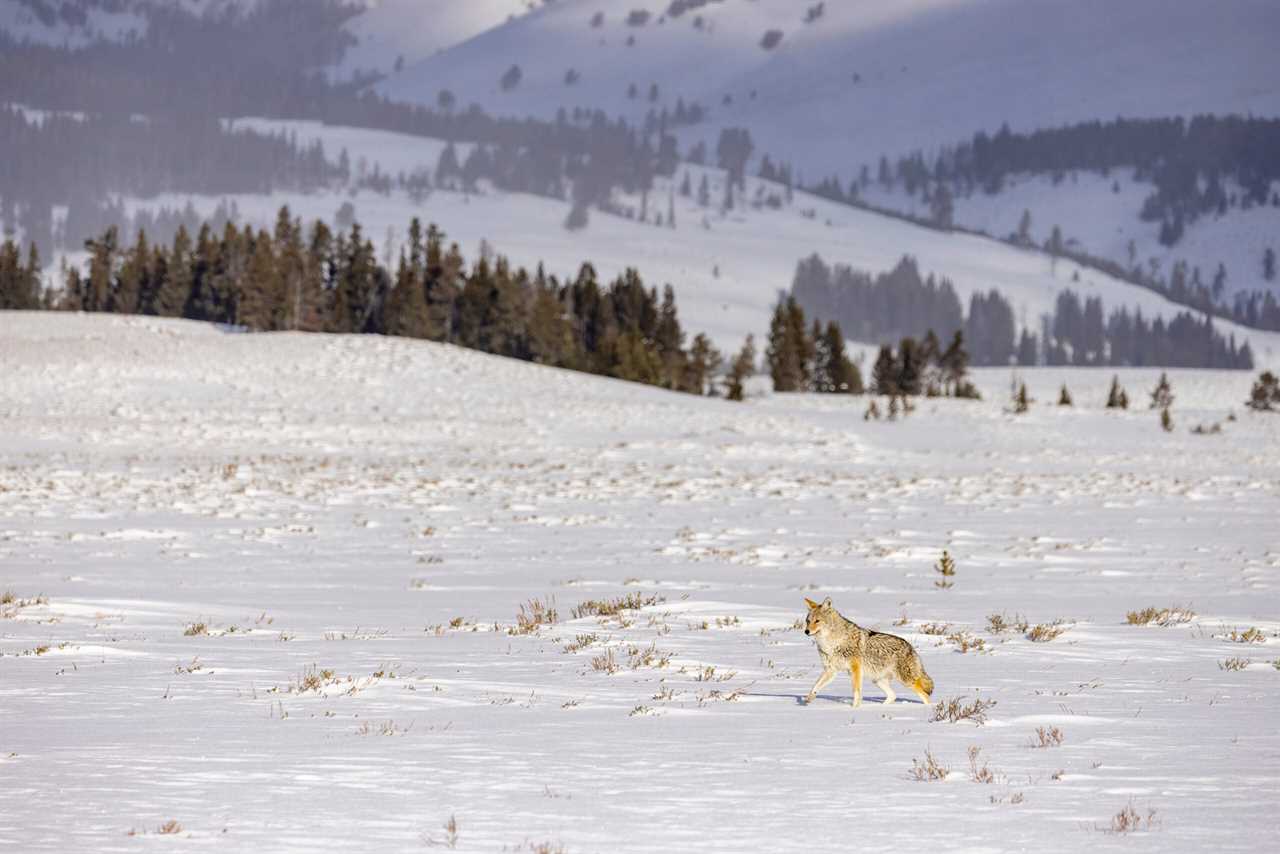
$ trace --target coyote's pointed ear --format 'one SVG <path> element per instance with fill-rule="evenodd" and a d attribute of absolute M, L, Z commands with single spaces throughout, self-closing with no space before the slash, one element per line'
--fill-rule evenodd
<path fill-rule="evenodd" d="M 820 604 L 806 597 L 805 596 L 805 601 L 810 610 L 814 610 L 822 607 Z"/>
<path fill-rule="evenodd" d="M 832 607 L 832 601 L 830 597 L 826 597 L 821 607 L 828 608 Z"/>

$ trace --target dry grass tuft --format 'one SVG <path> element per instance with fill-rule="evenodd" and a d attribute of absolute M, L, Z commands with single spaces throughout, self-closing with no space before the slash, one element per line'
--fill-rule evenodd
<path fill-rule="evenodd" d="M 593 633 L 577 635 L 573 641 L 563 647 L 563 652 L 567 654 L 575 653 L 585 648 L 590 646 L 600 640 L 600 635 Z"/>
<path fill-rule="evenodd" d="M 42 594 L 31 598 L 22 598 L 7 590 L 0 595 L 0 619 L 10 619 L 16 617 L 20 610 L 29 607 L 48 604 L 48 598 Z"/>
<path fill-rule="evenodd" d="M 509 630 L 509 634 L 518 635 L 524 635 L 531 634 L 542 626 L 555 623 L 558 619 L 558 613 L 555 607 L 554 599 L 550 598 L 544 600 L 535 598 L 528 601 L 527 606 L 522 604 L 516 617 L 516 625 Z"/>
<path fill-rule="evenodd" d="M 1241 633 L 1238 629 L 1233 629 L 1230 634 L 1226 636 L 1227 640 L 1234 643 L 1265 643 L 1266 639 L 1265 633 L 1256 627 L 1252 627 Z"/>
<path fill-rule="evenodd" d="M 1188 607 L 1174 606 L 1160 609 L 1148 607 L 1139 611 L 1129 611 L 1126 616 L 1126 622 L 1131 625 L 1146 625 L 1153 624 L 1164 627 L 1186 623 L 1195 618 L 1196 613 Z"/>
<path fill-rule="evenodd" d="M 202 621 L 187 624 L 183 632 L 183 636 L 199 636 L 208 635 L 208 626 L 206 622 Z"/>
<path fill-rule="evenodd" d="M 1251 662 L 1248 658 L 1234 657 L 1225 660 L 1219 663 L 1219 668 L 1223 670 L 1232 671 L 1240 671 L 1246 669 Z"/>
<path fill-rule="evenodd" d="M 1041 643 L 1049 642 L 1055 639 L 1067 631 L 1069 626 L 1063 625 L 1064 621 L 1060 619 L 1048 624 L 1038 624 L 1032 627 L 1026 632 L 1025 636 L 1029 641 Z"/>
<path fill-rule="evenodd" d="M 290 688 L 290 692 L 299 694 L 314 691 L 318 692 L 325 687 L 338 681 L 338 677 L 332 669 L 321 669 L 314 665 L 311 666 L 298 676 Z"/>
<path fill-rule="evenodd" d="M 926 750 L 924 762 L 914 758 L 909 776 L 916 781 L 944 781 L 950 772 L 950 768 L 940 763 L 930 750 Z"/>
<path fill-rule="evenodd" d="M 603 654 L 593 657 L 591 661 L 591 666 L 594 671 L 610 674 L 617 672 L 618 666 L 613 649 L 611 648 L 606 650 Z"/>
<path fill-rule="evenodd" d="M 590 599 L 582 602 L 572 609 L 572 615 L 574 619 L 591 616 L 617 616 L 621 611 L 636 610 L 666 602 L 665 597 L 657 594 L 643 595 L 637 591 L 621 597 L 601 600 Z"/>
<path fill-rule="evenodd" d="M 155 829 L 157 834 L 168 835 L 181 833 L 183 829 L 179 822 L 171 819 Z"/>
<path fill-rule="evenodd" d="M 1063 743 L 1064 735 L 1058 727 L 1038 727 L 1036 731 L 1036 738 L 1031 742 L 1030 746 L 1034 748 L 1046 748 L 1059 746 Z"/>
<path fill-rule="evenodd" d="M 920 625 L 919 630 L 922 634 L 938 636 L 946 634 L 950 629 L 950 624 L 933 622 Z"/>
<path fill-rule="evenodd" d="M 963 696 L 939 702 L 934 708 L 931 722 L 940 722 L 944 721 L 954 723 L 964 720 L 971 721 L 980 726 L 986 722 L 986 712 L 998 703 L 994 700 L 985 700 L 978 698 L 966 705 Z"/>
<path fill-rule="evenodd" d="M 669 665 L 672 654 L 659 652 L 654 641 L 647 647 L 631 645 L 627 649 L 629 667 L 634 670 L 643 667 L 665 668 Z"/>

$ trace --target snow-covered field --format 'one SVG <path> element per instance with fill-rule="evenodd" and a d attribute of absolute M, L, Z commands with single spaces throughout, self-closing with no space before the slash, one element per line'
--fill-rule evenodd
<path fill-rule="evenodd" d="M 377 338 L 236 334 L 182 321 L 0 312 L 0 591 L 14 594 L 0 609 L 0 844 L 25 852 L 217 846 L 234 850 L 420 850 L 432 843 L 464 851 L 879 850 L 1255 850 L 1271 835 L 1280 770 L 1280 592 L 1280 417 L 1246 413 L 1247 374 L 1173 371 L 1175 432 L 1166 435 L 1143 404 L 1153 371 L 1120 371 L 1136 409 L 1103 411 L 1109 370 L 1023 371 L 1038 404 L 1024 417 L 1004 413 L 1008 372 L 978 372 L 984 402 L 923 401 L 905 422 L 863 422 L 864 399 L 784 395 L 731 404 L 513 362 L 436 344 Z M 932 710 L 912 700 L 885 707 L 873 685 L 854 711 L 846 678 L 800 706 L 820 667 L 813 645 L 797 628 L 805 596 L 831 599 L 848 617 L 912 640 L 937 684 L 935 699 L 990 700 L 986 724 L 931 722 Z M 1066 629 L 1047 643 L 987 629 L 992 613 Z M 1172 627 L 1125 625 L 1128 610 L 1183 605 L 1198 615 Z M 608 617 L 573 616 L 580 603 L 627 596 L 649 604 Z M 520 634 L 517 615 L 533 599 L 554 604 L 558 619 Z M 957 560 L 954 588 L 938 589 L 931 567 L 945 547 Z M 943 781 L 915 781 L 910 771 L 929 752 L 951 770 Z M 1131 807 L 1143 819 L 1137 833 L 1110 834 L 1114 815 Z M 973 782 L 968 750 L 977 748 L 994 781 Z M 1076 397 L 1071 410 L 1050 405 L 1064 381 Z M 1189 427 L 1217 422 L 1222 434 L 1194 436 Z"/>

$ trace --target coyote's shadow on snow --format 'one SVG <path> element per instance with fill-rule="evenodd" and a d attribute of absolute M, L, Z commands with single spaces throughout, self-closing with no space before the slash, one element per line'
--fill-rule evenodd
<path fill-rule="evenodd" d="M 806 695 L 801 693 L 744 692 L 742 696 L 758 697 L 792 698 L 797 705 L 806 705 L 804 699 Z M 828 694 L 817 694 L 814 701 L 824 700 L 847 705 L 852 705 L 852 696 L 848 695 Z M 899 696 L 894 703 L 925 705 L 923 701 Z M 864 703 L 883 704 L 885 697 L 863 696 Z"/>

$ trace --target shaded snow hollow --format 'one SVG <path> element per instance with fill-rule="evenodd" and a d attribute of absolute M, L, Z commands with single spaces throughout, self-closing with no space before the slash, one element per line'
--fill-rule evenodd
<path fill-rule="evenodd" d="M 0 842 L 24 851 L 135 850 L 179 826 L 169 843 L 262 851 L 422 850 L 455 817 L 457 851 L 492 851 L 550 843 L 579 851 L 1039 850 L 1252 850 L 1271 828 L 1280 766 L 1280 604 L 1275 519 L 1280 517 L 1280 416 L 1246 415 L 1247 374 L 1174 370 L 1174 433 L 1141 405 L 1155 372 L 1119 372 L 1139 408 L 1118 414 L 1102 410 L 1110 370 L 1024 370 L 1036 404 L 1021 418 L 1003 412 L 1008 372 L 978 372 L 985 402 L 922 401 L 906 422 L 863 422 L 866 399 L 779 395 L 733 405 L 408 340 L 290 334 L 240 335 L 185 321 L 0 312 L 0 589 L 18 598 L 0 609 Z M 987 724 L 935 722 L 918 701 L 884 707 L 870 683 L 862 709 L 851 709 L 848 679 L 837 679 L 810 708 L 798 704 L 820 670 L 813 644 L 796 627 L 805 597 L 830 597 L 847 616 L 912 640 L 937 684 L 935 699 L 992 700 Z M 987 631 L 990 613 L 1067 627 L 1048 643 Z M 1198 612 L 1191 622 L 1164 628 L 1125 625 L 1126 611 L 1176 605 Z M 572 617 L 577 603 L 632 594 L 654 604 L 613 617 Z M 529 599 L 554 600 L 559 620 L 524 634 L 510 634 Z M 1102 830 L 1127 807 L 1156 820 L 1121 843 Z M 944 781 L 918 782 L 909 773 L 927 751 L 952 769 Z M 952 589 L 937 589 L 931 567 L 945 546 L 958 563 Z M 966 752 L 976 746 L 995 780 L 972 782 Z M 946 633 L 979 637 L 987 648 L 962 654 Z M 1031 748 L 1037 728 L 1059 729 L 1061 745 Z M 1225 419 L 1221 435 L 1194 436 L 1188 428 Z M 1077 407 L 1050 406 L 1065 380 Z"/>

